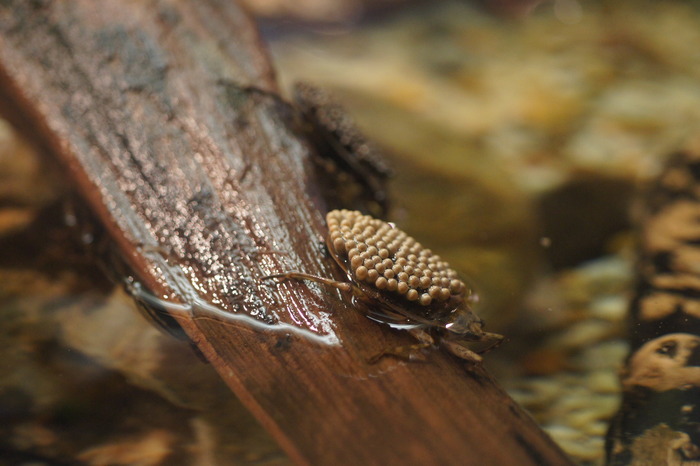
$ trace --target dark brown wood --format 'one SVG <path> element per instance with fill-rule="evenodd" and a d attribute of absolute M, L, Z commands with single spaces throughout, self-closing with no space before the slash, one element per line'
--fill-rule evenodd
<path fill-rule="evenodd" d="M 295 131 L 289 108 L 263 93 L 244 91 L 246 85 L 276 91 L 273 72 L 252 24 L 232 0 L 175 1 L 78 0 L 74 1 L 10 0 L 0 6 L 0 86 L 11 112 L 67 169 L 68 177 L 102 223 L 134 275 L 126 281 L 137 295 L 140 286 L 158 296 L 230 387 L 298 464 L 570 464 L 566 457 L 480 366 L 471 367 L 443 352 L 433 351 L 427 362 L 408 362 L 387 358 L 372 366 L 365 360 L 385 347 L 410 343 L 408 336 L 368 320 L 332 291 L 313 284 L 290 281 L 280 284 L 261 279 L 266 275 L 296 270 L 339 279 L 338 271 L 322 248 L 324 202 L 319 196 L 308 146 Z"/>

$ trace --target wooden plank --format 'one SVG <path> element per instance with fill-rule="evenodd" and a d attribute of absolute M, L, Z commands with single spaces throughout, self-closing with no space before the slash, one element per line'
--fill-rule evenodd
<path fill-rule="evenodd" d="M 480 366 L 473 367 L 435 350 L 424 364 L 387 358 L 372 366 L 365 360 L 385 347 L 410 343 L 408 336 L 365 319 L 336 293 L 313 284 L 289 281 L 278 285 L 261 277 L 294 269 L 334 278 L 340 276 L 321 244 L 325 204 L 319 193 L 309 145 L 299 136 L 290 108 L 265 94 L 245 92 L 246 85 L 276 91 L 273 73 L 254 27 L 234 2 L 221 0 L 99 1 L 9 1 L 0 6 L 0 86 L 11 118 L 19 123 L 65 167 L 67 175 L 105 228 L 132 275 L 124 279 L 135 295 L 149 289 L 176 319 L 231 388 L 298 464 L 570 464 L 566 457 Z"/>

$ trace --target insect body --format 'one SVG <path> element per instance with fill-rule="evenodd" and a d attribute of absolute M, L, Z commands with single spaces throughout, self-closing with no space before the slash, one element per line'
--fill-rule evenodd
<path fill-rule="evenodd" d="M 478 354 L 464 346 L 465 342 L 487 342 L 482 352 L 494 347 L 502 341 L 503 336 L 483 331 L 483 321 L 469 308 L 471 292 L 455 271 L 448 264 L 398 228 L 357 211 L 333 210 L 326 217 L 328 228 L 327 246 L 334 259 L 347 275 L 348 282 L 341 282 L 302 273 L 279 274 L 272 277 L 303 279 L 318 281 L 350 293 L 354 303 L 360 304 L 370 318 L 376 321 L 406 328 L 420 343 L 412 346 L 386 350 L 375 359 L 387 353 L 407 358 L 417 349 L 433 345 L 436 337 L 444 347 L 457 356 L 475 362 L 482 360 Z"/>

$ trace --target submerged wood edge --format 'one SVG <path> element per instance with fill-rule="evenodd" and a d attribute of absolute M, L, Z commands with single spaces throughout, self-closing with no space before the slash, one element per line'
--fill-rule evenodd
<path fill-rule="evenodd" d="M 662 171 L 639 200 L 638 210 L 638 247 L 635 291 L 629 306 L 629 329 L 630 353 L 621 372 L 622 396 L 621 406 L 611 422 L 606 441 L 607 463 L 612 466 L 635 464 L 697 464 L 700 457 L 700 280 L 697 265 L 700 240 L 698 221 L 700 217 L 700 147 L 691 141 L 688 148 L 671 156 Z"/>
<path fill-rule="evenodd" d="M 296 268 L 330 277 L 338 273 L 316 240 L 324 235 L 322 208 L 307 143 L 298 137 L 289 108 L 274 99 L 241 91 L 249 85 L 275 90 L 272 69 L 252 23 L 234 3 L 224 0 L 135 2 L 116 1 L 30 2 L 15 0 L 0 6 L 0 85 L 6 113 L 62 164 L 68 179 L 88 203 L 140 283 L 165 302 L 190 304 L 199 299 L 235 316 L 251 316 L 261 322 L 283 322 L 295 327 L 258 327 L 170 309 L 173 315 L 231 388 L 298 464 L 571 464 L 561 451 L 479 366 L 470 367 L 442 352 L 432 352 L 427 363 L 409 363 L 388 359 L 369 366 L 365 358 L 386 346 L 410 342 L 407 336 L 371 322 L 348 307 L 335 293 L 302 283 L 269 284 L 259 277 Z M 291 329 L 296 327 L 338 339 L 343 345 L 318 345 Z"/>

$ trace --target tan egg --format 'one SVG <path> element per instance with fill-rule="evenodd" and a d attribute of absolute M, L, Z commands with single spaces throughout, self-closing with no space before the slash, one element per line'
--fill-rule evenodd
<path fill-rule="evenodd" d="M 327 222 L 332 248 L 338 259 L 347 263 L 350 273 L 358 280 L 382 292 L 394 294 L 402 299 L 425 306 L 442 303 L 454 296 L 462 296 L 467 288 L 446 262 L 399 229 L 382 221 L 356 211 L 336 210 L 328 213 Z"/>

